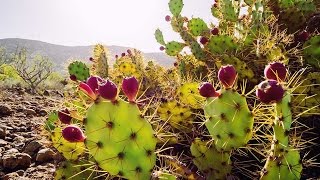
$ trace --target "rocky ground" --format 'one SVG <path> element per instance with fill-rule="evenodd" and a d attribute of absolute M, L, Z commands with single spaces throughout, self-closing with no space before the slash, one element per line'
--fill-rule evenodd
<path fill-rule="evenodd" d="M 41 96 L 37 95 L 35 96 L 31 95 L 21 88 L 15 88 L 8 90 L 0 90 L 0 179 L 8 180 L 9 179 L 20 179 L 24 180 L 31 179 L 39 179 L 44 180 L 49 179 L 53 179 L 53 175 L 55 171 L 55 166 L 61 157 L 49 143 L 42 131 L 43 124 L 49 111 L 55 109 L 61 97 L 57 92 L 48 92 Z"/>

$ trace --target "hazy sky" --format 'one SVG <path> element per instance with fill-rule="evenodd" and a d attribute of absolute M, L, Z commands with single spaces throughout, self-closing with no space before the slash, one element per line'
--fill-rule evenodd
<path fill-rule="evenodd" d="M 22 38 L 38 40 L 56 44 L 67 45 L 89 45 L 97 43 L 102 43 L 106 45 L 116 45 L 133 47 L 138 48 L 146 52 L 155 51 L 159 51 L 159 45 L 155 40 L 153 35 L 156 28 L 163 30 L 166 40 L 176 40 L 179 36 L 173 32 L 169 23 L 164 20 L 165 15 L 170 14 L 168 6 L 168 0 L 0 0 L 0 39 L 5 38 Z M 202 17 L 206 22 L 214 21 L 210 13 L 210 6 L 214 0 L 184 0 L 185 5 L 182 14 L 189 17 Z"/>

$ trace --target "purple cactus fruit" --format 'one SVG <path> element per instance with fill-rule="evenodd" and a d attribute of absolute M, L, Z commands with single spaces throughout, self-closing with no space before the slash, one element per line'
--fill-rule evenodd
<path fill-rule="evenodd" d="M 123 57 L 127 54 L 124 53 L 122 53 L 121 56 Z"/>
<path fill-rule="evenodd" d="M 122 89 L 124 93 L 128 98 L 128 99 L 130 102 L 134 102 L 136 98 L 138 92 L 139 86 L 139 84 L 136 78 L 132 76 L 133 77 L 127 77 L 123 79 L 122 85 Z"/>
<path fill-rule="evenodd" d="M 128 48 L 127 53 L 130 55 L 132 55 L 132 51 L 129 49 Z"/>
<path fill-rule="evenodd" d="M 165 19 L 168 23 L 169 22 L 171 21 L 171 18 L 168 14 L 166 17 L 165 15 Z"/>
<path fill-rule="evenodd" d="M 62 130 L 62 135 L 64 139 L 70 142 L 83 142 L 85 140 L 85 136 L 82 130 L 78 126 L 74 125 L 69 125 Z"/>
<path fill-rule="evenodd" d="M 90 56 L 89 61 L 94 61 L 93 57 L 91 57 Z"/>
<path fill-rule="evenodd" d="M 115 55 L 116 60 L 118 57 L 118 55 Z"/>
<path fill-rule="evenodd" d="M 201 96 L 208 98 L 211 97 L 215 97 L 219 96 L 219 92 L 218 94 L 215 89 L 211 83 L 207 82 L 203 82 L 200 86 L 199 88 L 199 92 Z"/>
<path fill-rule="evenodd" d="M 225 88 L 231 88 L 235 82 L 237 75 L 236 69 L 231 65 L 225 65 L 227 66 L 223 66 L 219 69 L 218 74 L 218 78 L 221 83 L 222 83 Z"/>
<path fill-rule="evenodd" d="M 218 35 L 219 33 L 219 29 L 215 27 L 215 28 L 212 29 L 211 32 L 212 35 Z"/>
<path fill-rule="evenodd" d="M 103 97 L 103 98 L 111 101 L 115 101 L 117 96 L 118 90 L 117 91 L 117 86 L 111 81 L 109 80 L 107 80 L 99 84 L 98 91 L 101 97 Z"/>
<path fill-rule="evenodd" d="M 77 79 L 75 75 L 70 75 L 70 79 L 73 81 L 77 81 Z"/>
<path fill-rule="evenodd" d="M 282 98 L 284 94 L 284 90 L 282 86 L 275 80 L 265 80 L 259 84 L 257 89 L 256 91 L 256 95 L 260 101 L 266 104 L 274 103 L 279 102 Z"/>
<path fill-rule="evenodd" d="M 303 31 L 302 31 L 296 36 L 296 40 L 300 42 L 304 42 L 308 40 L 310 37 L 310 33 L 305 30 Z"/>
<path fill-rule="evenodd" d="M 103 81 L 103 79 L 98 76 L 91 76 L 87 79 L 86 83 L 95 93 L 97 92 L 99 83 Z"/>
<path fill-rule="evenodd" d="M 209 41 L 207 37 L 201 37 L 200 39 L 200 43 L 204 45 L 208 43 L 208 41 Z"/>
<path fill-rule="evenodd" d="M 96 100 L 97 96 L 96 95 L 93 91 L 88 84 L 81 82 L 79 85 L 79 89 L 91 98 L 91 99 Z"/>
<path fill-rule="evenodd" d="M 273 62 L 266 66 L 266 68 L 264 70 L 264 74 L 267 79 L 269 79 L 283 81 L 285 80 L 287 74 L 287 70 L 284 64 L 279 62 Z"/>
<path fill-rule="evenodd" d="M 65 124 L 70 124 L 72 119 L 72 116 L 71 118 L 70 113 L 68 109 L 63 109 L 58 112 L 58 117 L 61 122 Z"/>
<path fill-rule="evenodd" d="M 161 51 L 165 50 L 164 46 L 160 46 L 160 49 Z"/>

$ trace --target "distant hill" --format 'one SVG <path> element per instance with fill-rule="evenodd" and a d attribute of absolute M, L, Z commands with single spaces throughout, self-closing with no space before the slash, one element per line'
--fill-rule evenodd
<path fill-rule="evenodd" d="M 5 39 L 0 39 L 0 47 L 5 47 L 8 53 L 12 53 L 16 50 L 17 46 L 20 47 L 25 47 L 31 55 L 34 54 L 41 54 L 49 57 L 53 61 L 55 65 L 55 69 L 62 70 L 70 59 L 81 59 L 86 60 L 92 55 L 93 45 L 85 46 L 67 46 L 52 44 L 40 41 L 34 40 L 23 39 L 15 38 L 9 38 Z M 163 53 L 153 52 L 155 53 L 144 53 L 145 59 L 148 60 L 153 60 L 159 64 L 165 67 L 169 67 L 173 65 L 174 59 L 171 57 Z M 126 52 L 129 47 L 115 46 L 107 46 L 108 50 L 109 50 L 112 61 L 117 53 L 119 56 L 122 52 Z"/>

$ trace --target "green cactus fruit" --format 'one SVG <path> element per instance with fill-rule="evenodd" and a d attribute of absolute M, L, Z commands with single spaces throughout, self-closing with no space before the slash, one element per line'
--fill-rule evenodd
<path fill-rule="evenodd" d="M 190 149 L 193 157 L 194 157 L 193 161 L 200 171 L 204 173 L 206 179 L 221 180 L 226 179 L 226 177 L 231 171 L 232 167 L 230 159 L 230 152 L 221 152 L 216 150 L 214 146 L 215 145 L 210 145 L 210 142 L 202 141 L 198 138 L 196 138 L 192 143 Z"/>
<path fill-rule="evenodd" d="M 74 180 L 84 180 L 93 179 L 92 175 L 92 171 L 86 168 L 87 167 L 83 164 L 85 163 L 80 161 L 75 162 L 65 161 L 60 164 L 58 168 L 55 172 L 55 176 L 54 179 L 57 180 L 73 179 Z"/>
<path fill-rule="evenodd" d="M 245 97 L 241 95 L 232 89 L 221 89 L 220 96 L 211 98 L 207 98 L 207 102 L 204 108 L 206 119 L 205 125 L 214 139 L 217 150 L 229 151 L 235 148 L 238 148 L 246 145 L 251 138 L 253 134 L 252 132 L 254 119 L 252 114 L 249 109 Z"/>
<path fill-rule="evenodd" d="M 192 18 L 188 23 L 188 28 L 190 32 L 193 36 L 197 36 L 204 35 L 207 31 L 208 33 L 209 29 L 206 23 L 200 18 Z"/>
<path fill-rule="evenodd" d="M 196 41 L 195 41 L 190 44 L 190 48 L 192 53 L 195 57 L 197 59 L 200 61 L 205 61 L 207 57 L 206 56 L 205 52 L 204 51 L 201 47 L 199 43 Z"/>
<path fill-rule="evenodd" d="M 154 135 L 154 131 L 148 121 L 142 117 L 136 104 L 126 102 L 120 99 L 117 102 L 101 101 L 92 105 L 87 112 L 87 117 L 84 122 L 86 139 L 85 143 L 88 150 L 95 160 L 99 167 L 106 171 L 111 175 L 122 177 L 128 179 L 149 179 L 154 166 L 156 159 L 155 151 L 157 139 Z"/>
<path fill-rule="evenodd" d="M 275 156 L 269 156 L 265 165 L 261 173 L 261 180 L 271 180 L 275 179 L 282 180 L 296 180 L 300 179 L 302 170 L 302 165 L 300 161 L 300 155 L 299 151 L 288 147 L 283 154 L 277 157 Z"/>
<path fill-rule="evenodd" d="M 83 142 L 73 142 L 75 143 L 69 142 L 63 138 L 62 133 L 62 129 L 58 127 L 52 131 L 51 138 L 53 145 L 67 160 L 77 160 L 85 151 L 85 147 Z"/>
<path fill-rule="evenodd" d="M 320 35 L 318 35 L 311 38 L 306 42 L 304 44 L 304 48 L 303 52 L 306 60 L 306 63 L 311 65 L 315 67 L 316 68 L 320 69 Z"/>
<path fill-rule="evenodd" d="M 205 99 L 201 96 L 198 89 L 199 85 L 199 83 L 193 82 L 187 82 L 189 83 L 185 83 L 178 88 L 177 92 L 179 100 L 185 105 L 187 105 L 195 109 L 197 109 L 202 108 L 202 104 L 203 104 Z"/>
<path fill-rule="evenodd" d="M 84 81 L 90 76 L 89 69 L 83 62 L 77 61 L 75 61 L 70 64 L 69 63 L 68 70 L 70 75 L 74 75 L 76 78 L 76 80 L 83 81 Z"/>
<path fill-rule="evenodd" d="M 171 22 L 172 29 L 176 32 L 180 32 L 183 31 L 184 27 L 184 19 L 183 17 L 179 15 L 180 16 L 176 16 L 172 17 Z"/>
<path fill-rule="evenodd" d="M 209 40 L 209 41 L 205 47 L 213 54 L 222 54 L 226 52 L 235 51 L 237 47 L 237 45 L 231 37 L 227 35 L 218 35 L 216 36 L 212 36 Z"/>
<path fill-rule="evenodd" d="M 175 17 L 180 15 L 181 12 L 184 5 L 183 2 L 183 0 L 170 0 L 168 4 L 169 6 L 170 11 Z"/>
<path fill-rule="evenodd" d="M 159 29 L 156 30 L 154 36 L 155 34 L 155 39 L 156 39 L 158 43 L 164 46 L 165 46 L 165 41 L 164 40 L 162 31 Z"/>
<path fill-rule="evenodd" d="M 179 42 L 173 41 L 169 42 L 166 45 L 166 53 L 170 56 L 175 56 L 179 54 L 185 46 L 185 44 Z"/>
<path fill-rule="evenodd" d="M 170 100 L 165 102 L 160 105 L 158 109 L 158 113 L 161 119 L 170 124 L 174 128 L 184 132 L 191 132 L 192 130 L 193 117 L 191 109 L 189 107 L 181 105 L 181 104 L 174 100 Z"/>

